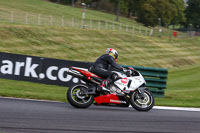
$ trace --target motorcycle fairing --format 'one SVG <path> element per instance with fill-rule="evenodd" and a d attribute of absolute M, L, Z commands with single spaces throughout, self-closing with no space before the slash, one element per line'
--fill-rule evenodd
<path fill-rule="evenodd" d="M 72 69 L 79 71 L 81 73 L 87 77 L 89 78 L 87 79 L 91 79 L 91 77 L 93 77 L 102 78 L 88 71 L 75 68 L 76 67 L 72 67 Z"/>
<path fill-rule="evenodd" d="M 101 104 L 105 103 L 112 104 L 127 104 L 126 99 L 117 95 L 118 94 L 106 94 L 108 95 L 99 96 L 94 98 L 94 100 L 95 100 L 97 104 Z"/>
<path fill-rule="evenodd" d="M 146 83 L 144 79 L 140 74 L 139 76 L 131 77 L 123 78 L 116 81 L 115 82 L 115 83 L 120 89 L 125 91 L 126 90 L 133 90 L 133 91 L 138 88 L 145 83 Z"/>

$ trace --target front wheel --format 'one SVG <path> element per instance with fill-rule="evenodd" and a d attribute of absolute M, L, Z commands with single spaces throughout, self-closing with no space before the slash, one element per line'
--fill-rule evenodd
<path fill-rule="evenodd" d="M 134 108 L 139 111 L 148 111 L 152 109 L 154 105 L 154 98 L 151 92 L 147 89 L 145 89 L 144 92 L 144 98 L 141 98 L 141 97 L 138 91 L 133 92 L 131 95 L 130 102 L 133 108 Z"/>
<path fill-rule="evenodd" d="M 77 108 L 86 108 L 88 107 L 93 103 L 94 97 L 93 95 L 83 94 L 83 91 L 86 89 L 88 89 L 88 86 L 80 84 L 76 85 L 75 85 L 71 87 L 70 86 L 67 92 L 67 99 L 69 103 L 73 106 Z"/>

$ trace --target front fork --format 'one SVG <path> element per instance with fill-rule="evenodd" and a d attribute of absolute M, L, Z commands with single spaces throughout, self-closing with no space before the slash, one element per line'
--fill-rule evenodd
<path fill-rule="evenodd" d="M 146 88 L 145 87 L 142 87 L 138 88 L 139 95 L 142 100 L 145 98 L 144 92 Z"/>
<path fill-rule="evenodd" d="M 140 97 L 137 97 L 143 100 L 145 97 L 144 92 L 146 88 L 145 87 L 141 87 L 136 90 L 137 92 L 138 90 L 138 96 Z M 131 93 L 125 94 L 127 93 L 122 92 L 123 97 L 124 96 L 127 101 L 129 101 L 131 97 L 131 94 L 130 96 Z"/>

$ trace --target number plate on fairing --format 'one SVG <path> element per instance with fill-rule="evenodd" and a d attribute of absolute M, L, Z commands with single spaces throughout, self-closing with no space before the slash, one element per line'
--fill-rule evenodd
<path fill-rule="evenodd" d="M 120 79 L 115 82 L 115 86 L 116 85 L 122 90 L 134 90 L 141 86 L 142 84 L 146 83 L 143 77 L 141 76 L 136 76 L 134 77 L 128 77 Z"/>

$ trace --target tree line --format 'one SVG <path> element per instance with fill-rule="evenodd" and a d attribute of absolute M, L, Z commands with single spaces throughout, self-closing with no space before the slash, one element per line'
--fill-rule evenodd
<path fill-rule="evenodd" d="M 49 0 L 52 2 L 69 5 L 76 6 L 80 6 L 82 2 L 83 3 L 84 3 L 89 7 L 87 8 L 92 8 L 98 10 L 104 11 L 117 14 L 116 15 L 116 21 L 120 21 L 119 18 L 120 15 L 135 19 L 137 21 L 144 24 L 146 26 L 156 26 L 158 25 L 163 26 L 176 25 L 180 25 L 186 27 L 190 26 L 194 27 L 199 28 L 200 24 L 200 0 Z"/>

